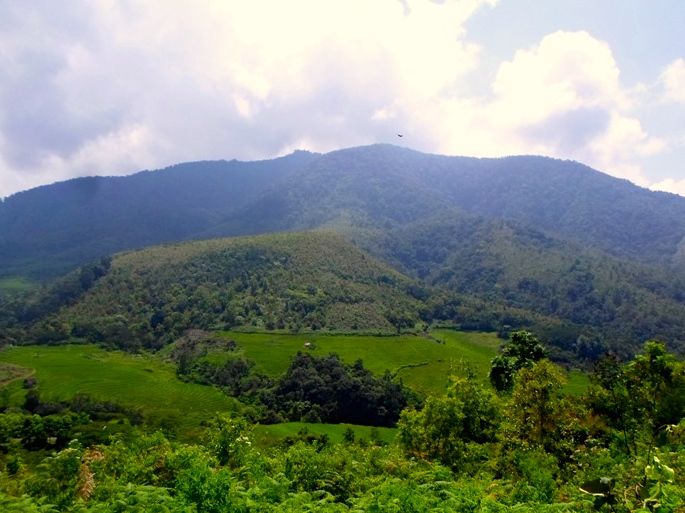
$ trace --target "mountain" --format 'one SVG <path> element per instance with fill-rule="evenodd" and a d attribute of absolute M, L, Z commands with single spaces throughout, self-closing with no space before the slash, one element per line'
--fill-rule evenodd
<path fill-rule="evenodd" d="M 386 228 L 426 219 L 447 209 L 458 210 L 487 218 L 513 220 L 537 230 L 602 250 L 616 257 L 650 263 L 669 265 L 681 255 L 685 239 L 685 198 L 672 194 L 650 191 L 601 173 L 576 162 L 529 156 L 486 159 L 429 155 L 388 145 L 375 145 L 332 152 L 314 159 L 306 168 L 268 190 L 258 199 L 235 212 L 223 223 L 204 233 L 229 235 L 249 231 L 276 231 L 284 229 L 307 229 L 322 225 L 349 225 Z"/>
<path fill-rule="evenodd" d="M 685 262 L 685 199 L 676 195 L 649 191 L 573 162 L 540 157 L 514 157 L 487 159 L 431 155 L 389 145 L 376 145 L 336 151 L 323 155 L 301 152 L 277 159 L 257 162 L 220 161 L 183 164 L 162 170 L 115 178 L 82 178 L 21 192 L 0 203 L 0 275 L 52 275 L 116 251 L 171 241 L 327 227 L 383 230 L 429 218 L 446 210 L 458 210 L 487 218 L 513 220 L 537 230 L 599 249 L 616 257 L 660 265 Z"/>
<path fill-rule="evenodd" d="M 268 329 L 366 331 L 391 333 L 402 327 L 414 327 L 422 304 L 417 298 L 421 289 L 417 283 L 375 260 L 338 235 L 326 232 L 310 232 L 227 239 L 220 239 L 154 247 L 116 255 L 111 262 L 103 265 L 80 294 L 72 294 L 56 309 L 48 305 L 31 336 L 41 342 L 57 342 L 74 336 L 126 349 L 157 348 L 179 336 L 188 328 L 202 329 L 244 326 Z M 70 288 L 65 281 L 58 290 L 47 290 L 34 308 L 45 308 L 46 299 L 66 296 L 62 292 Z"/>
<path fill-rule="evenodd" d="M 283 180 L 315 158 L 315 153 L 296 152 L 286 157 L 267 161 L 249 162 L 230 161 L 196 162 L 176 165 L 159 171 L 146 171 L 123 177 L 95 177 L 81 178 L 36 188 L 10 196 L 0 203 L 0 275 L 20 274 L 41 277 L 58 275 L 81 264 L 124 249 L 139 248 L 153 244 L 182 240 L 221 221 L 233 210 L 246 204 L 271 184 Z"/>
<path fill-rule="evenodd" d="M 300 152 L 273 161 L 192 163 L 126 177 L 78 179 L 14 195 L 0 205 L 0 274 L 50 274 L 119 250 L 163 242 L 326 228 L 336 232 L 412 279 L 414 293 L 426 285 L 444 291 L 445 296 L 418 292 L 423 302 L 406 309 L 405 318 L 416 319 L 417 307 L 426 319 L 446 319 L 462 327 L 485 329 L 532 326 L 566 351 L 578 351 L 578 339 L 595 346 L 634 350 L 645 338 L 658 337 L 682 350 L 685 346 L 685 279 L 681 269 L 685 232 L 685 198 L 646 190 L 573 162 L 537 157 L 483 159 L 429 155 L 387 144 L 335 151 L 324 155 Z M 50 312 L 80 291 L 81 269 L 51 301 L 25 314 L 33 320 L 35 311 Z M 250 312 L 246 322 L 288 325 L 286 309 L 274 314 Z M 374 320 L 368 326 L 358 321 L 330 325 L 338 328 L 388 327 L 376 313 L 369 313 Z M 156 314 L 144 299 L 125 298 L 149 315 Z M 159 267 L 160 276 L 172 276 L 180 264 L 167 259 L 171 270 Z M 305 271 L 292 270 L 292 278 L 306 283 L 309 278 Z M 92 283 L 97 266 L 85 272 L 85 283 Z M 224 272 L 211 266 L 209 283 Z M 332 319 L 330 312 L 319 310 L 318 321 Z M 261 276 L 263 268 L 249 268 L 250 276 Z M 117 263 L 103 283 L 119 273 Z M 156 334 L 145 343 L 153 344 L 162 335 Z M 146 287 L 153 290 L 154 282 L 148 277 Z M 184 292 L 194 298 L 194 288 Z"/>
<path fill-rule="evenodd" d="M 549 326 L 531 319 L 537 331 L 567 350 L 577 350 L 578 336 L 601 343 L 594 350 L 610 347 L 616 350 L 636 349 L 642 341 L 652 338 L 668 341 L 681 350 L 685 349 L 685 277 L 660 268 L 609 257 L 601 251 L 551 236 L 514 221 L 492 220 L 465 214 L 444 213 L 434 218 L 391 230 L 382 236 L 358 240 L 370 252 L 398 269 L 430 286 L 437 286 L 464 295 L 477 297 L 492 305 L 504 305 L 562 321 L 563 325 Z"/>

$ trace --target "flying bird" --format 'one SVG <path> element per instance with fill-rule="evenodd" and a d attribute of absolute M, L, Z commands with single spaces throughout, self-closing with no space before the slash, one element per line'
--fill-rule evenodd
<path fill-rule="evenodd" d="M 402 136 L 403 138 L 403 134 L 399 134 L 398 132 L 397 136 L 401 138 Z"/>

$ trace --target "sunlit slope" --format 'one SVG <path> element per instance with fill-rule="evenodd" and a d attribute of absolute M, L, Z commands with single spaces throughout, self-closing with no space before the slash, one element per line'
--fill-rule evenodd
<path fill-rule="evenodd" d="M 399 327 L 414 327 L 421 304 L 414 296 L 420 288 L 416 283 L 369 256 L 338 235 L 324 232 L 309 232 L 214 240 L 155 247 L 116 256 L 108 273 L 74 304 L 59 311 L 56 321 L 67 335 L 128 349 L 141 345 L 155 348 L 171 341 L 188 328 L 204 329 L 243 326 L 270 329 L 293 329 L 343 331 L 395 332 Z"/>
<path fill-rule="evenodd" d="M 334 336 L 328 335 L 303 335 L 227 332 L 221 336 L 234 340 L 245 357 L 255 362 L 257 371 L 276 377 L 286 370 L 293 356 L 300 350 L 321 356 L 336 353 L 349 364 L 361 358 L 365 367 L 378 375 L 389 372 L 417 391 L 425 394 L 442 393 L 447 385 L 449 375 L 463 373 L 468 365 L 479 377 L 486 380 L 491 358 L 495 355 L 501 341 L 494 333 L 458 332 L 447 330 L 438 330 L 426 336 L 415 336 L 411 335 L 384 337 L 349 335 Z"/>
<path fill-rule="evenodd" d="M 0 351 L 0 362 L 21 367 L 37 379 L 37 386 L 43 400 L 68 400 L 79 394 L 85 394 L 97 400 L 111 402 L 130 408 L 140 409 L 146 421 L 154 423 L 164 419 L 175 422 L 181 430 L 195 429 L 202 420 L 212 417 L 216 412 L 235 410 L 236 401 L 214 388 L 180 381 L 176 375 L 174 366 L 152 356 L 133 355 L 115 351 L 106 351 L 91 345 L 67 345 L 54 347 L 38 346 L 14 347 Z M 19 387 L 12 387 L 12 401 L 20 403 L 26 390 Z"/>

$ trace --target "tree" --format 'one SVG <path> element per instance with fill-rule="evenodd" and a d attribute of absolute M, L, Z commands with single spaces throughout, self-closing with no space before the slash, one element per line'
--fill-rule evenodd
<path fill-rule="evenodd" d="M 493 358 L 489 375 L 490 380 L 495 389 L 499 391 L 511 390 L 514 384 L 514 377 L 519 370 L 525 367 L 530 367 L 536 362 L 546 357 L 547 352 L 543 344 L 533 333 L 523 330 L 512 333 L 509 341 L 502 346 L 501 350 L 501 354 Z"/>
<path fill-rule="evenodd" d="M 436 459 L 447 465 L 455 467 L 466 459 L 468 452 L 468 444 L 473 443 L 482 444 L 493 440 L 499 423 L 499 410 L 496 398 L 493 393 L 486 389 L 471 376 L 465 378 L 454 377 L 446 395 L 441 397 L 430 397 L 421 411 L 407 410 L 403 412 L 398 426 L 400 442 L 408 453 L 417 457 Z"/>
<path fill-rule="evenodd" d="M 648 341 L 645 345 L 643 351 L 626 364 L 621 365 L 615 357 L 608 356 L 598 362 L 593 375 L 594 387 L 590 390 L 589 401 L 592 409 L 603 416 L 610 426 L 621 431 L 625 448 L 628 453 L 636 450 L 636 443 L 641 435 L 653 440 L 662 428 L 670 424 L 677 424 L 685 415 L 685 365 L 668 352 L 662 342 Z"/>
<path fill-rule="evenodd" d="M 512 394 L 511 411 L 509 416 L 517 439 L 524 442 L 543 446 L 547 445 L 551 435 L 557 428 L 563 407 L 562 385 L 566 382 L 562 370 L 548 360 L 542 360 L 529 367 L 523 368 L 518 372 Z"/>

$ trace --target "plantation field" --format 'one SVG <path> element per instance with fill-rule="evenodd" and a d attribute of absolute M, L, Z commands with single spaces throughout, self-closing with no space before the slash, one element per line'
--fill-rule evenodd
<path fill-rule="evenodd" d="M 4 362 L 0 362 L 0 387 L 3 387 L 15 381 L 20 379 L 25 378 L 31 375 L 33 371 L 31 369 L 27 369 L 23 367 Z"/>
<path fill-rule="evenodd" d="M 257 371 L 275 377 L 286 370 L 293 356 L 299 351 L 321 356 L 336 353 L 348 364 L 361 358 L 365 367 L 380 376 L 387 370 L 414 390 L 427 395 L 444 393 L 450 375 L 463 373 L 467 365 L 480 379 L 487 380 L 491 359 L 495 356 L 502 341 L 493 333 L 434 330 L 427 336 L 406 335 L 396 336 L 375 336 L 304 334 L 223 332 L 222 336 L 236 341 L 246 357 L 255 362 Z M 566 391 L 571 394 L 580 394 L 587 388 L 588 377 L 579 371 L 570 372 Z M 220 360 L 221 354 L 208 356 L 215 361 Z M 305 343 L 310 343 L 312 348 L 305 347 Z"/>
<path fill-rule="evenodd" d="M 181 433 L 191 431 L 216 412 L 234 410 L 237 406 L 237 401 L 225 395 L 216 388 L 183 382 L 176 377 L 174 366 L 154 357 L 106 351 L 91 345 L 66 345 L 62 346 L 29 346 L 9 348 L 0 352 L 0 362 L 35 370 L 39 390 L 44 400 L 67 400 L 81 392 L 99 400 L 109 401 L 128 407 L 141 409 L 147 422 L 162 425 L 175 425 Z M 13 385 L 10 402 L 20 404 L 26 391 Z"/>
<path fill-rule="evenodd" d="M 256 425 L 253 434 L 253 438 L 258 446 L 265 447 L 275 444 L 287 437 L 295 437 L 303 431 L 313 435 L 327 435 L 331 443 L 342 443 L 345 430 L 350 429 L 354 432 L 355 440 L 378 440 L 387 443 L 391 443 L 395 440 L 397 429 L 393 428 L 361 426 L 350 424 L 318 424 L 299 422 L 290 422 L 270 425 Z"/>
<path fill-rule="evenodd" d="M 36 287 L 36 284 L 22 277 L 0 277 L 0 295 L 4 294 L 8 294 L 28 291 Z"/>
<path fill-rule="evenodd" d="M 277 376 L 286 370 L 293 355 L 301 351 L 323 356 L 336 352 L 347 364 L 361 359 L 366 367 L 377 375 L 381 375 L 387 370 L 403 380 L 407 385 L 424 394 L 436 394 L 444 391 L 449 375 L 461 372 L 465 362 L 482 378 L 486 378 L 491 358 L 495 355 L 501 341 L 493 333 L 458 332 L 447 330 L 435 330 L 429 337 L 408 335 L 381 337 L 348 335 L 282 334 L 224 332 L 222 336 L 235 340 L 243 351 L 245 356 L 256 362 L 256 370 L 272 376 Z M 314 346 L 311 350 L 304 346 L 308 342 Z"/>

